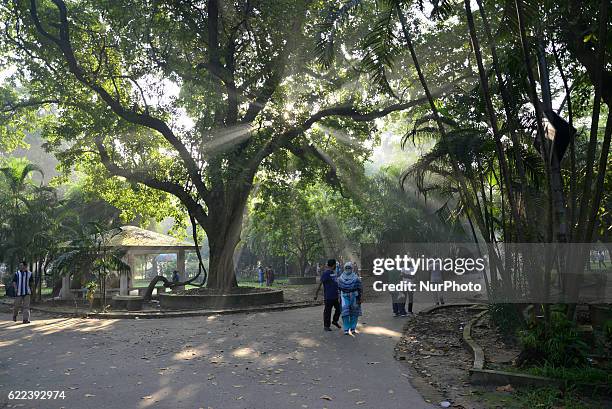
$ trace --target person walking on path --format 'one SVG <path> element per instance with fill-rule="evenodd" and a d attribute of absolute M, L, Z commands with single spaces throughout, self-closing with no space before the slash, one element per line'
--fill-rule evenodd
<path fill-rule="evenodd" d="M 269 266 L 265 268 L 265 278 L 266 286 L 269 287 L 270 285 L 270 278 L 271 270 Z"/>
<path fill-rule="evenodd" d="M 266 286 L 270 287 L 273 283 L 274 279 L 274 275 L 273 270 L 271 266 L 268 266 L 265 272 Z"/>
<path fill-rule="evenodd" d="M 407 314 L 405 308 L 406 295 L 403 291 L 393 290 L 390 294 L 392 302 L 392 309 L 394 317 L 405 317 Z M 387 283 L 399 286 L 401 279 L 401 272 L 396 269 L 387 272 Z"/>
<path fill-rule="evenodd" d="M 408 290 L 404 292 L 404 310 L 405 316 L 413 316 L 414 291 Z M 409 284 L 414 283 L 414 273 L 413 275 L 414 270 L 410 268 L 406 268 L 401 270 L 400 281 L 406 285 L 407 289 Z M 405 306 L 406 300 L 408 303 L 408 311 L 405 310 Z"/>
<path fill-rule="evenodd" d="M 16 297 L 15 297 L 13 313 L 13 321 L 17 321 L 19 309 L 22 309 L 23 323 L 30 323 L 30 302 L 31 288 L 33 285 L 33 277 L 32 272 L 29 271 L 26 262 L 22 261 L 19 266 L 19 270 L 15 274 L 13 280 L 13 286 L 15 290 Z"/>
<path fill-rule="evenodd" d="M 324 310 L 323 314 L 324 328 L 325 331 L 332 331 L 330 327 L 331 324 L 339 328 L 340 328 L 338 321 L 340 317 L 340 306 L 337 280 L 337 276 L 335 272 L 336 266 L 336 259 L 329 259 L 327 265 L 321 276 L 319 285 L 315 293 L 314 299 L 316 301 L 322 285 L 324 289 Z M 334 310 L 333 321 L 331 318 L 332 307 Z"/>
<path fill-rule="evenodd" d="M 269 280 L 271 286 L 273 284 L 275 280 L 275 275 L 274 270 L 271 265 L 269 268 Z"/>
<path fill-rule="evenodd" d="M 258 275 L 259 286 L 262 287 L 264 283 L 264 270 L 262 266 L 260 264 L 257 269 Z"/>
<path fill-rule="evenodd" d="M 435 267 L 430 271 L 430 283 L 436 284 L 440 284 L 444 282 L 443 271 L 441 268 Z M 435 290 L 432 293 L 435 305 L 444 305 L 445 301 L 443 296 L 442 291 Z"/>
<path fill-rule="evenodd" d="M 605 254 L 603 250 L 599 250 L 598 255 L 598 268 L 601 268 L 606 269 L 607 267 L 605 261 Z"/>
<path fill-rule="evenodd" d="M 361 280 L 355 273 L 352 268 L 352 263 L 348 262 L 344 265 L 344 270 L 338 279 L 338 287 L 340 291 L 342 312 L 341 313 L 343 321 L 343 327 L 345 335 L 357 334 L 356 328 L 358 321 L 358 317 L 363 314 L 361 310 L 362 294 L 362 285 Z"/>

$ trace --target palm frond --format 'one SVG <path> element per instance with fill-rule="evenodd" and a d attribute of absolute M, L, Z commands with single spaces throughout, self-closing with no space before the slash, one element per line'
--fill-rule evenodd
<path fill-rule="evenodd" d="M 386 69 L 391 69 L 396 55 L 400 52 L 393 29 L 392 23 L 394 12 L 392 8 L 385 8 L 381 10 L 381 14 L 371 30 L 365 37 L 361 43 L 361 48 L 365 51 L 361 64 L 362 69 L 371 76 L 372 80 L 377 84 L 382 91 L 395 96 L 387 78 Z"/>
<path fill-rule="evenodd" d="M 315 57 L 317 62 L 325 68 L 329 68 L 333 62 L 335 50 L 335 42 L 336 30 L 344 24 L 348 19 L 351 11 L 362 3 L 362 0 L 349 0 L 336 10 L 331 5 L 327 10 L 322 23 L 317 24 L 317 38 L 315 46 Z"/>

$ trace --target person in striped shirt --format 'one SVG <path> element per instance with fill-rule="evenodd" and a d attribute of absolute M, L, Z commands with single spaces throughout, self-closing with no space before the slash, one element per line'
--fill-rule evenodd
<path fill-rule="evenodd" d="M 30 323 L 30 305 L 31 287 L 33 287 L 33 277 L 32 272 L 29 271 L 26 262 L 22 261 L 19 266 L 19 270 L 15 274 L 13 280 L 13 286 L 15 290 L 16 297 L 15 298 L 13 313 L 13 321 L 17 321 L 17 318 L 20 307 L 23 315 L 23 323 Z"/>

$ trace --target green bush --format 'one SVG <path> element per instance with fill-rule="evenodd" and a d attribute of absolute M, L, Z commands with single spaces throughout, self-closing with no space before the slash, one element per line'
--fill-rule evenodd
<path fill-rule="evenodd" d="M 580 337 L 575 323 L 567 319 L 563 313 L 557 312 L 552 312 L 550 322 L 548 328 L 543 321 L 538 321 L 526 329 L 519 331 L 519 338 L 524 350 L 523 355 L 527 357 L 526 363 L 541 363 L 545 362 L 554 367 L 576 367 L 585 365 L 587 361 L 588 346 Z"/>
<path fill-rule="evenodd" d="M 4 290 L 0 296 L 5 296 L 3 295 L 8 294 L 9 288 L 10 287 L 14 284 L 12 282 L 13 278 L 13 275 L 11 274 L 6 274 L 2 277 L 2 281 L 5 287 L 4 286 Z"/>
<path fill-rule="evenodd" d="M 609 320 L 605 322 L 603 328 L 603 332 L 605 337 L 608 342 L 612 342 L 612 320 Z"/>
<path fill-rule="evenodd" d="M 523 328 L 524 322 L 516 305 L 507 303 L 497 303 L 495 304 L 489 304 L 488 309 L 489 315 L 491 320 L 505 336 L 515 335 L 519 329 Z"/>
<path fill-rule="evenodd" d="M 12 285 L 13 276 L 12 275 L 7 273 L 3 275 L 2 280 L 3 284 L 6 286 Z"/>
<path fill-rule="evenodd" d="M 569 381 L 572 385 L 574 383 L 591 384 L 612 384 L 612 373 L 603 369 L 588 367 L 572 368 L 556 367 L 546 363 L 544 365 L 532 367 L 526 370 L 527 373 L 534 375 L 547 377 Z"/>
<path fill-rule="evenodd" d="M 600 409 L 604 407 L 600 398 L 587 398 L 577 391 L 571 388 L 564 390 L 552 387 L 537 388 L 525 389 L 520 390 L 512 396 L 512 403 L 503 407 L 508 409 L 513 408 L 564 409 Z"/>

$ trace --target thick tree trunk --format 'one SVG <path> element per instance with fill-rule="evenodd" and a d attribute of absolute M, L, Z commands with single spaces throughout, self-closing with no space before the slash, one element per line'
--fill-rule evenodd
<path fill-rule="evenodd" d="M 300 271 L 299 275 L 300 277 L 304 277 L 306 274 L 307 265 L 308 263 L 306 257 L 302 256 L 301 258 L 300 256 L 299 266 L 300 264 Z"/>
<path fill-rule="evenodd" d="M 209 273 L 207 283 L 207 288 L 226 290 L 237 287 L 237 283 L 235 275 L 233 258 L 235 249 L 240 237 L 240 230 L 232 237 L 214 238 L 209 234 L 210 257 L 209 260 Z"/>
<path fill-rule="evenodd" d="M 214 201 L 213 206 L 209 205 L 209 216 L 210 224 L 204 227 L 208 238 L 210 252 L 208 277 L 206 286 L 211 289 L 228 290 L 238 286 L 236 278 L 233 258 L 235 249 L 240 240 L 243 218 L 247 200 L 250 192 L 250 184 L 246 184 L 237 189 L 233 190 L 232 194 L 224 195 L 222 199 Z"/>

